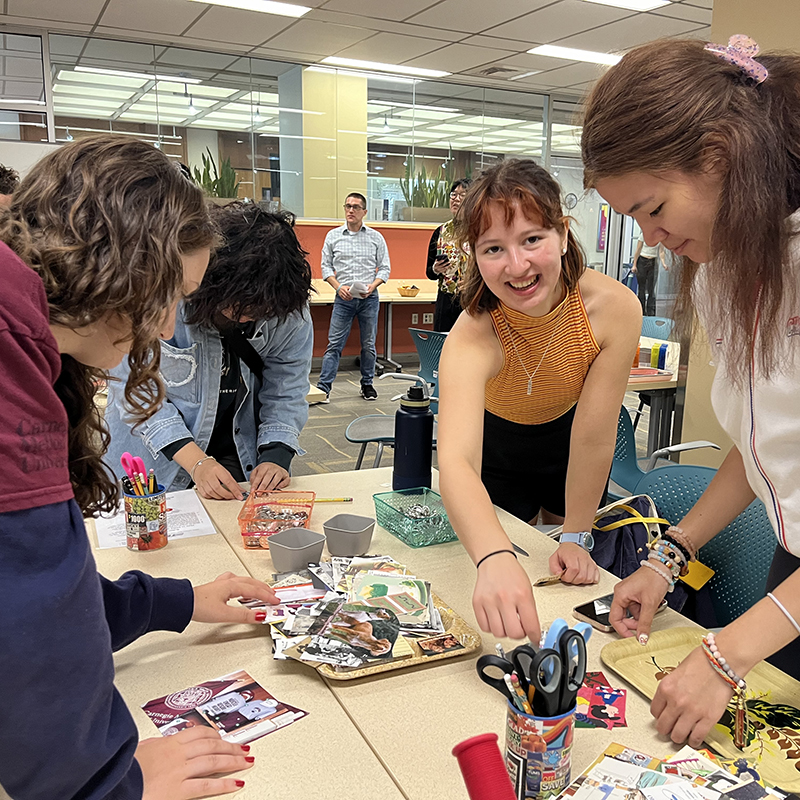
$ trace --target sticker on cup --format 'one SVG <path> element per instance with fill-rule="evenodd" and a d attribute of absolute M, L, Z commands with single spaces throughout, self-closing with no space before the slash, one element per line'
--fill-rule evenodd
<path fill-rule="evenodd" d="M 127 549 L 137 551 L 156 550 L 164 547 L 168 543 L 166 492 L 163 486 L 159 485 L 158 492 L 150 495 L 140 496 L 124 494 L 126 538 Z"/>
<path fill-rule="evenodd" d="M 505 753 L 506 766 L 518 800 L 549 800 L 558 796 L 569 785 L 571 773 L 571 755 L 574 733 L 575 707 L 565 714 L 548 718 L 532 716 L 523 713 L 508 702 Z"/>

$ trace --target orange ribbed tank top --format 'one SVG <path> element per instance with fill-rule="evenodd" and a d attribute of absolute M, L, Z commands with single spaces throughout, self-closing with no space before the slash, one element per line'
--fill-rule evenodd
<path fill-rule="evenodd" d="M 600 351 L 592 329 L 577 285 L 557 307 L 543 317 L 531 317 L 501 304 L 490 312 L 493 326 L 504 353 L 504 364 L 500 371 L 487 382 L 485 393 L 485 409 L 503 419 L 522 424 L 542 424 L 559 418 L 577 403 L 590 366 Z M 534 372 L 531 395 L 526 394 L 530 377 Z"/>

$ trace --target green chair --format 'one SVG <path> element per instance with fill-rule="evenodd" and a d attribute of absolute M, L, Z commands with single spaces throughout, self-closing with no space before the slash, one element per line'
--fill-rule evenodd
<path fill-rule="evenodd" d="M 700 561 L 716 571 L 709 583 L 713 607 L 720 626 L 725 626 L 765 596 L 766 581 L 776 545 L 776 538 L 762 502 L 756 499 L 729 525 L 699 551 L 698 556 Z M 635 487 L 634 494 L 646 494 L 652 498 L 660 515 L 674 524 L 678 524 L 700 497 L 717 471 L 707 467 L 683 465 L 670 465 L 647 472 Z"/>
<path fill-rule="evenodd" d="M 376 468 L 380 466 L 385 447 L 394 447 L 394 426 L 395 420 L 394 415 L 376 414 L 358 417 L 349 424 L 345 432 L 345 438 L 350 442 L 362 444 L 360 450 L 355 469 L 361 469 L 368 443 L 373 443 L 377 444 L 377 451 L 371 468 Z M 434 449 L 436 447 L 437 427 L 434 419 L 433 442 Z"/>
<path fill-rule="evenodd" d="M 439 360 L 444 343 L 447 337 L 447 333 L 414 328 L 408 328 L 418 352 L 420 363 L 420 368 L 417 374 L 429 384 L 431 397 L 437 394 Z M 432 400 L 431 407 L 433 414 L 438 412 L 438 402 Z"/>
<path fill-rule="evenodd" d="M 611 481 L 617 486 L 609 488 L 608 499 L 611 502 L 636 493 L 634 489 L 645 474 L 659 466 L 659 459 L 663 463 L 666 458 L 675 453 L 707 447 L 719 450 L 719 446 L 709 441 L 701 440 L 674 445 L 654 451 L 647 461 L 644 470 L 640 465 L 637 455 L 634 429 L 627 409 L 623 406 L 620 411 L 615 449 L 611 472 Z M 626 493 L 622 495 L 617 489 L 621 489 Z"/>

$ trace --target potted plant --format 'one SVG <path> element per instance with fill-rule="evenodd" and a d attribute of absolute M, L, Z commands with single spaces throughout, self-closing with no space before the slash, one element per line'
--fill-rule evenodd
<path fill-rule="evenodd" d="M 230 157 L 225 159 L 218 170 L 215 160 L 208 146 L 206 150 L 208 154 L 202 154 L 203 171 L 195 166 L 194 171 L 194 179 L 214 201 L 222 205 L 237 199 L 239 184 L 236 176 L 236 172 L 231 165 Z"/>
<path fill-rule="evenodd" d="M 449 203 L 449 189 L 452 182 L 452 162 L 449 162 L 446 168 L 438 167 L 437 171 L 429 173 L 423 163 L 419 171 L 415 171 L 415 158 L 409 157 L 406 162 L 404 177 L 400 179 L 401 189 L 407 204 L 400 212 L 402 219 L 429 222 L 444 222 L 450 218 Z"/>

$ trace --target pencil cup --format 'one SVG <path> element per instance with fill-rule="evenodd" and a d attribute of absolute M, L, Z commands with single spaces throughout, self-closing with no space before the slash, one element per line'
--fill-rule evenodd
<path fill-rule="evenodd" d="M 167 520 L 166 489 L 158 484 L 158 493 L 146 496 L 140 496 L 124 494 L 126 535 L 127 549 L 135 551 L 158 550 L 168 544 Z"/>
<path fill-rule="evenodd" d="M 574 734 L 575 706 L 567 713 L 554 717 L 539 717 L 525 714 L 508 702 L 505 754 L 506 767 L 518 800 L 549 800 L 558 796 L 569 785 L 571 772 L 571 753 Z"/>

